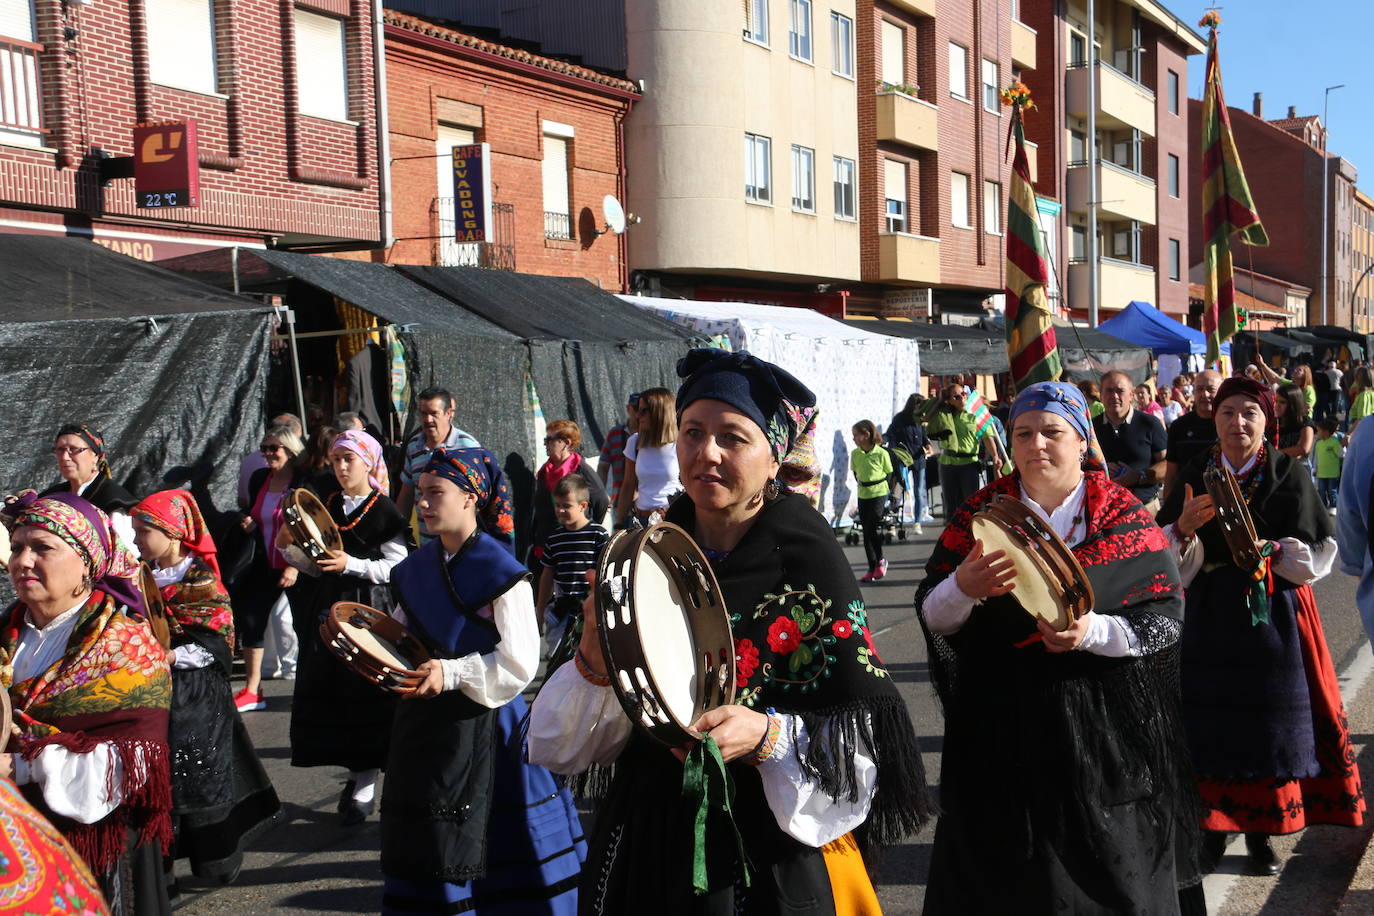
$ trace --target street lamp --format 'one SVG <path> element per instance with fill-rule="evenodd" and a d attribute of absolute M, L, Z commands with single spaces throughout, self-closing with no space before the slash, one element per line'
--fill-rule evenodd
<path fill-rule="evenodd" d="M 1328 196 L 1329 164 L 1327 156 L 1329 129 L 1328 119 L 1329 97 L 1330 92 L 1344 87 L 1345 83 L 1328 87 L 1324 91 L 1322 160 L 1323 172 L 1322 197 L 1322 232 L 1321 255 L 1322 259 L 1320 272 L 1322 299 L 1322 325 L 1328 324 L 1328 303 L 1329 299 L 1327 286 L 1328 282 L 1328 221 L 1329 201 Z"/>

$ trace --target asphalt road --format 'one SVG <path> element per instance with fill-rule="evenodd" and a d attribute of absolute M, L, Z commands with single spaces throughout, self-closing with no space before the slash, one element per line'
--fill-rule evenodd
<path fill-rule="evenodd" d="M 244 716 L 284 805 L 283 821 L 256 844 L 234 886 L 200 891 L 185 880 L 184 913 L 281 914 L 362 913 L 380 911 L 381 887 L 376 816 L 359 828 L 338 827 L 334 806 L 344 777 L 341 770 L 290 768 L 288 727 L 291 681 L 266 682 L 269 709 Z M 1279 879 L 1236 878 L 1243 860 L 1235 855 L 1223 861 L 1219 876 L 1209 883 L 1209 908 L 1214 912 L 1300 916 L 1333 913 L 1364 848 L 1367 832 L 1321 826 L 1275 844 L 1288 860 Z M 926 533 L 887 548 L 891 568 L 885 580 L 864 587 L 878 647 L 911 710 L 931 785 L 937 784 L 944 724 L 930 682 L 924 641 L 912 607 L 913 595 L 939 527 L 926 525 Z M 919 914 L 933 835 L 932 826 L 900 846 L 889 849 L 877 868 L 880 898 L 886 914 Z M 1337 572 L 1314 587 L 1338 673 L 1346 670 L 1368 644 L 1354 608 L 1354 580 Z M 1374 779 L 1374 748 L 1364 751 L 1374 727 L 1369 691 L 1348 709 L 1367 785 Z M 864 569 L 862 547 L 848 547 L 845 551 L 860 572 Z"/>

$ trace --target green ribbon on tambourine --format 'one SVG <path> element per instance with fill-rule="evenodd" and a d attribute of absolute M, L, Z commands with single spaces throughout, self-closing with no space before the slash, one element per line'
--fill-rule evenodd
<path fill-rule="evenodd" d="M 709 824 L 713 810 L 723 814 L 735 841 L 740 872 L 745 888 L 751 885 L 750 869 L 744 850 L 743 840 L 732 814 L 733 785 L 717 745 L 709 736 L 704 736 L 689 752 L 684 762 L 682 790 L 684 798 L 695 807 L 693 878 L 694 894 L 704 895 L 736 879 L 733 871 L 727 876 L 716 875 L 716 881 L 712 882 L 707 859 Z"/>
<path fill-rule="evenodd" d="M 1250 611 L 1252 626 L 1267 625 L 1271 623 L 1270 612 L 1270 600 L 1273 593 L 1272 556 L 1274 552 L 1273 542 L 1265 541 L 1259 550 L 1260 556 L 1259 565 L 1250 572 L 1251 582 L 1246 595 L 1246 607 Z"/>

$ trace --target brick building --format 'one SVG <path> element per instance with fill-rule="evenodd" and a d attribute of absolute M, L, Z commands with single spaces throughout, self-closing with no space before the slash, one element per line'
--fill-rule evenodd
<path fill-rule="evenodd" d="M 625 235 L 606 233 L 601 203 L 608 194 L 624 201 L 624 121 L 638 95 L 632 82 L 488 40 L 390 9 L 384 14 L 396 241 L 384 257 L 392 263 L 488 266 L 539 274 L 584 277 L 616 292 L 626 288 Z M 453 146 L 478 143 L 491 145 L 494 238 L 484 243 L 458 243 L 454 234 Z"/>
<path fill-rule="evenodd" d="M 1135 299 L 1150 302 L 1180 321 L 1188 314 L 1188 249 L 1196 216 L 1185 188 L 1190 139 L 1198 124 L 1185 96 L 1189 56 L 1206 52 L 1206 42 L 1190 27 L 1157 3 L 1098 0 L 1092 25 L 1091 62 L 1086 4 L 1081 0 L 1020 0 L 1020 18 L 1035 31 L 1037 70 L 1025 78 L 1039 107 L 1027 116 L 1027 136 L 1038 144 L 1037 194 L 1063 204 L 1064 214 L 1051 247 L 1062 253 L 1054 265 L 1068 311 L 1076 319 L 1088 318 L 1091 293 L 1096 290 L 1100 322 Z M 1090 80 L 1096 128 L 1089 153 L 1088 121 Z M 1089 241 L 1089 227 L 1096 215 L 1096 259 Z M 1096 201 L 1090 200 L 1091 177 L 1096 183 Z"/>
<path fill-rule="evenodd" d="M 1271 243 L 1266 247 L 1233 246 L 1235 264 L 1313 289 L 1305 323 L 1351 326 L 1350 296 L 1355 276 L 1351 246 L 1357 172 L 1353 164 L 1335 155 L 1324 153 L 1325 132 L 1318 117 L 1298 117 L 1291 107 L 1286 118 L 1268 122 L 1263 116 L 1262 100 L 1257 93 L 1252 112 L 1229 106 L 1230 121 L 1251 193 Z M 1327 287 L 1323 291 L 1322 250 L 1322 160 L 1328 162 L 1329 205 L 1327 215 L 1329 269 L 1325 273 Z M 1190 198 L 1200 203 L 1202 176 L 1198 166 L 1189 169 Z M 1200 263 L 1204 252 L 1200 233 L 1193 234 L 1189 263 Z M 1190 162 L 1200 163 L 1200 136 L 1190 136 Z M 1201 117 L 1201 100 L 1188 100 L 1194 121 Z"/>
<path fill-rule="evenodd" d="M 374 45 L 376 9 L 369 0 L 133 0 L 126 4 L 9 0 L 0 16 L 0 70 L 5 73 L 5 91 L 0 93 L 0 232 L 55 232 L 81 236 L 142 259 L 155 260 L 213 246 L 247 244 L 323 249 L 373 246 L 384 236 L 384 158 L 379 154 Z M 137 207 L 131 178 L 101 182 L 100 160 L 132 156 L 134 124 L 195 118 L 199 141 L 200 206 L 158 210 Z"/>

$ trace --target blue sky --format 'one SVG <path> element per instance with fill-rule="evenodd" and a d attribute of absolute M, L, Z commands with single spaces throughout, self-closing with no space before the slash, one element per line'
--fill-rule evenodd
<path fill-rule="evenodd" d="M 1222 22 L 1219 32 L 1223 85 L 1228 105 L 1250 111 L 1254 92 L 1263 92 L 1265 119 L 1285 118 L 1289 106 L 1297 106 L 1297 115 L 1322 115 L 1324 87 L 1345 83 L 1345 88 L 1330 92 L 1329 119 L 1329 149 L 1354 163 L 1360 171 L 1360 186 L 1367 190 L 1374 188 L 1374 123 L 1369 104 L 1371 40 L 1374 36 L 1374 0 L 1307 0 L 1298 4 L 1288 0 L 1219 0 Z M 1195 26 L 1209 6 L 1164 0 L 1173 13 Z M 1190 58 L 1189 95 L 1200 99 L 1203 86 L 1205 54 Z"/>

